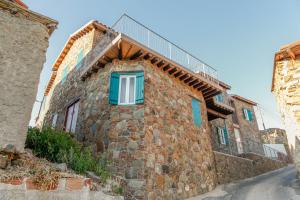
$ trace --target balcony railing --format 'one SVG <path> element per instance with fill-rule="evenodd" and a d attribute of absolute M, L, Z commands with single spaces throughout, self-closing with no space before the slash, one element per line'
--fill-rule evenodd
<path fill-rule="evenodd" d="M 237 156 L 241 155 L 245 153 L 253 153 L 261 155 L 269 158 L 275 160 L 285 161 L 289 161 L 288 155 L 278 150 L 255 141 L 249 138 L 245 138 L 241 141 L 238 141 L 233 138 L 229 137 L 231 138 L 228 138 L 228 144 L 221 144 L 217 142 L 216 141 L 213 145 L 213 150 L 220 152 Z"/>
<path fill-rule="evenodd" d="M 207 64 L 189 53 L 171 42 L 148 28 L 130 17 L 124 14 L 113 26 L 112 28 L 116 31 L 125 35 L 135 40 L 150 49 L 158 53 L 182 66 L 188 70 L 192 72 L 200 74 L 206 78 L 217 83 L 218 81 L 217 70 Z"/>

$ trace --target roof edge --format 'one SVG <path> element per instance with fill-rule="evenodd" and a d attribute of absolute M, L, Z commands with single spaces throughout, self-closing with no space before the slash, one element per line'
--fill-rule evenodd
<path fill-rule="evenodd" d="M 254 106 L 257 106 L 257 103 L 253 101 L 238 95 L 234 94 L 233 94 L 229 96 L 231 96 L 231 97 L 241 101 L 245 102 Z"/>
<path fill-rule="evenodd" d="M 36 12 L 32 11 L 21 5 L 16 2 L 12 2 L 8 0 L 0 0 L 0 8 L 4 9 L 5 10 L 9 10 L 11 14 L 16 14 L 18 13 L 24 16 L 29 20 L 38 22 L 44 25 L 48 30 L 49 35 L 51 35 L 54 30 L 56 29 L 58 23 L 59 22 L 55 20 L 43 15 Z"/>

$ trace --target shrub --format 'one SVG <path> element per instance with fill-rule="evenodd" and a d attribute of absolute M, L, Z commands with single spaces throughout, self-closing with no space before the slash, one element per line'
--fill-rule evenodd
<path fill-rule="evenodd" d="M 26 141 L 26 148 L 30 148 L 36 156 L 45 158 L 53 162 L 65 162 L 68 166 L 76 172 L 82 174 L 88 171 L 93 171 L 96 175 L 100 176 L 104 183 L 109 176 L 109 173 L 107 172 L 106 167 L 107 163 L 105 155 L 93 157 L 92 152 L 90 148 L 85 148 L 77 142 L 70 137 L 68 133 L 62 131 L 58 131 L 48 128 L 41 130 L 34 128 L 29 128 Z"/>

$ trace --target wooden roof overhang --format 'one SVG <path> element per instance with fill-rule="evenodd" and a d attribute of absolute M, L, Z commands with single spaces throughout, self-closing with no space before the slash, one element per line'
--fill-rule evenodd
<path fill-rule="evenodd" d="M 229 115 L 233 113 L 234 112 L 234 108 L 229 105 L 227 105 L 227 104 L 216 101 L 216 99 L 215 98 L 211 98 L 206 101 L 207 107 L 217 111 L 222 114 L 227 115 Z"/>
<path fill-rule="evenodd" d="M 125 35 L 120 33 L 116 37 L 100 55 L 99 55 L 97 60 L 89 66 L 83 72 L 81 76 L 82 80 L 84 80 L 90 76 L 94 72 L 98 71 L 99 68 L 103 67 L 114 59 L 127 60 L 136 60 L 141 59 L 150 61 L 153 65 L 167 74 L 172 77 L 179 80 L 187 86 L 202 92 L 205 100 L 209 99 L 225 90 L 219 85 L 218 80 L 215 80 L 211 77 L 207 78 L 208 74 L 199 73 L 195 73 L 187 69 L 175 62 L 165 57 L 151 49 Z"/>

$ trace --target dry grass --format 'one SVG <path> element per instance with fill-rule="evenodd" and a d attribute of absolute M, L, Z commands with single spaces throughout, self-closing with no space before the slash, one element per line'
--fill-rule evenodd
<path fill-rule="evenodd" d="M 41 190 L 50 190 L 54 188 L 58 185 L 59 178 L 61 177 L 59 172 L 55 169 L 51 163 L 44 159 L 38 158 L 27 152 L 18 156 L 20 158 L 12 160 L 12 165 L 6 169 L 0 171 L 0 182 L 8 183 L 13 180 L 22 180 L 26 177 L 31 178 L 34 184 Z"/>

